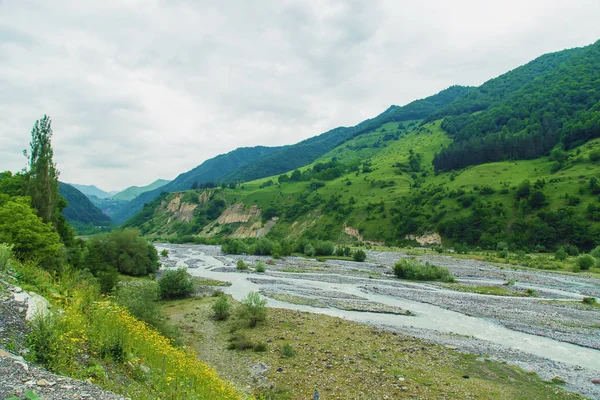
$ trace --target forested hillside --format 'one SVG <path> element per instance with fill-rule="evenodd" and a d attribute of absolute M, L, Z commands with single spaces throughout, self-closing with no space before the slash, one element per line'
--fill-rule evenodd
<path fill-rule="evenodd" d="M 91 229 L 101 227 L 107 227 L 111 225 L 111 219 L 100 210 L 82 193 L 71 185 L 59 182 L 59 190 L 60 194 L 67 202 L 67 206 L 62 212 L 69 223 L 79 230 L 86 229 Z"/>
<path fill-rule="evenodd" d="M 534 62 L 535 67 L 544 62 L 545 69 L 540 69 L 536 79 L 519 80 L 523 85 L 516 91 L 498 90 L 502 94 L 493 98 L 502 100 L 487 102 L 488 108 L 476 97 L 470 101 L 460 99 L 457 106 L 448 110 L 453 114 L 445 118 L 441 127 L 453 137 L 454 142 L 435 157 L 434 164 L 437 170 L 450 170 L 483 163 L 511 159 L 531 159 L 546 155 L 559 143 L 559 148 L 567 149 L 572 148 L 600 135 L 600 46 L 600 42 L 582 49 L 569 50 L 542 57 Z M 492 81 L 482 86 L 490 94 L 500 82 Z M 514 88 L 516 79 L 504 79 L 504 83 Z M 519 78 L 528 70 L 512 74 Z M 557 162 L 561 164 L 561 156 L 557 154 Z M 471 113 L 484 108 L 480 113 Z"/>
<path fill-rule="evenodd" d="M 280 147 L 268 147 L 240 148 L 226 154 L 208 160 L 192 170 L 182 174 L 165 186 L 142 194 L 114 214 L 111 218 L 118 223 L 122 223 L 142 209 L 143 205 L 155 198 L 162 192 L 172 192 L 190 189 L 194 184 L 196 188 L 217 186 L 224 182 L 242 182 L 282 173 L 308 164 L 350 139 L 368 132 L 388 122 L 396 121 L 400 122 L 421 119 L 449 104 L 454 100 L 468 92 L 469 88 L 458 86 L 453 86 L 437 94 L 424 99 L 414 101 L 404 106 L 392 106 L 375 118 L 366 120 L 353 127 L 338 127 L 315 137 L 310 138 L 293 145 Z"/>
<path fill-rule="evenodd" d="M 508 246 L 512 249 L 551 251 L 568 244 L 587 250 L 600 243 L 600 208 L 597 197 L 600 192 L 600 143 L 593 138 L 599 137 L 600 87 L 600 42 L 590 46 L 546 55 L 475 88 L 451 88 L 454 100 L 445 106 L 422 107 L 423 112 L 391 117 L 400 110 L 392 108 L 367 124 L 365 129 L 305 166 L 266 178 L 240 184 L 227 184 L 218 189 L 163 196 L 128 223 L 148 234 L 228 238 L 266 235 L 272 239 L 288 237 L 341 241 L 363 239 L 389 244 L 401 244 L 422 236 L 435 239 L 437 234 L 447 246 L 492 248 Z"/>

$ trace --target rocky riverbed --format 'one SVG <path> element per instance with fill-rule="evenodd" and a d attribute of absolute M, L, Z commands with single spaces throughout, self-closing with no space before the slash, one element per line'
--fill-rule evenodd
<path fill-rule="evenodd" d="M 391 273 L 393 264 L 407 255 L 399 252 L 368 251 L 365 263 L 329 259 L 325 262 L 296 257 L 274 260 L 269 257 L 223 255 L 218 246 L 156 244 L 159 249 L 167 248 L 170 255 L 162 260 L 164 268 L 185 267 L 193 275 L 233 282 L 225 291 L 240 299 L 254 289 L 270 299 L 269 306 L 295 309 L 338 316 L 408 334 L 463 351 L 512 363 L 534 372 L 548 380 L 557 377 L 566 382 L 565 387 L 591 398 L 600 399 L 600 371 L 600 308 L 581 304 L 583 296 L 600 297 L 600 280 L 571 274 L 562 274 L 511 267 L 503 268 L 485 262 L 434 255 L 421 256 L 421 260 L 449 268 L 457 279 L 456 290 L 450 285 L 395 280 Z M 473 293 L 463 289 L 478 286 L 502 288 L 508 296 Z M 239 258 L 252 268 L 247 271 L 239 271 L 234 267 Z M 265 273 L 258 273 L 251 270 L 260 261 L 267 263 Z M 531 296 L 522 297 L 525 292 Z"/>

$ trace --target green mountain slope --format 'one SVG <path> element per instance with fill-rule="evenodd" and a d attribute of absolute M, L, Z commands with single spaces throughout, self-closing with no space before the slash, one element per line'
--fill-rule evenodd
<path fill-rule="evenodd" d="M 92 203 L 83 193 L 71 185 L 59 182 L 59 189 L 61 196 L 67 200 L 68 206 L 63 210 L 63 214 L 67 221 L 77 229 L 89 226 L 97 227 L 99 226 L 104 227 L 112 225 L 109 217 L 105 215 L 96 207 Z"/>
<path fill-rule="evenodd" d="M 486 163 L 482 159 L 478 164 L 459 170 L 434 169 L 435 159 L 462 140 L 456 132 L 448 132 L 453 116 L 422 123 L 417 119 L 400 122 L 386 121 L 335 147 L 312 163 L 293 171 L 245 183 L 234 188 L 203 190 L 163 195 L 129 222 L 147 234 L 162 235 L 225 237 L 253 237 L 266 235 L 275 239 L 290 236 L 343 241 L 355 238 L 393 244 L 415 239 L 438 242 L 441 236 L 444 242 L 494 248 L 500 243 L 523 249 L 551 249 L 563 244 L 572 244 L 586 249 L 600 243 L 600 206 L 596 200 L 600 190 L 600 140 L 593 139 L 596 120 L 596 93 L 600 93 L 598 82 L 598 44 L 536 59 L 530 68 L 517 69 L 498 79 L 511 85 L 499 85 L 501 93 L 488 95 L 497 104 L 468 116 L 479 122 L 498 110 L 544 108 L 544 120 L 563 120 L 563 127 L 578 119 L 581 127 L 567 131 L 562 139 L 589 128 L 588 133 L 565 150 L 555 150 L 550 156 L 538 155 L 527 160 Z M 530 114 L 522 119 L 521 131 L 512 135 L 519 139 L 540 122 Z M 467 91 L 453 101 L 460 102 L 473 90 L 494 89 L 491 81 L 478 88 Z M 546 107 L 547 103 L 571 105 L 565 116 L 564 107 Z M 490 134 L 481 125 L 481 144 Z M 471 154 L 463 153 L 461 158 L 469 158 Z M 505 151 L 501 146 L 494 151 Z"/>
<path fill-rule="evenodd" d="M 224 155 L 220 155 L 205 162 L 192 170 L 180 175 L 173 181 L 159 189 L 143 193 L 114 214 L 113 220 L 121 224 L 143 208 L 144 204 L 151 201 L 164 191 L 171 192 L 189 189 L 194 183 L 211 186 L 216 183 L 224 182 L 245 181 L 281 173 L 297 168 L 312 162 L 345 141 L 368 132 L 385 123 L 392 121 L 408 121 L 422 118 L 438 110 L 469 91 L 469 87 L 453 86 L 425 99 L 417 100 L 404 106 L 392 106 L 375 118 L 364 121 L 353 127 L 348 128 L 344 127 L 335 128 L 318 136 L 305 140 L 293 145 L 280 147 L 268 147 L 240 148 Z"/>
<path fill-rule="evenodd" d="M 257 146 L 250 148 L 239 148 L 226 154 L 220 155 L 204 162 L 200 165 L 191 170 L 181 174 L 172 181 L 162 187 L 141 194 L 115 212 L 112 217 L 114 222 L 122 223 L 138 212 L 143 208 L 144 204 L 151 201 L 163 192 L 173 192 L 179 190 L 186 190 L 190 188 L 195 184 L 213 186 L 215 182 L 221 180 L 225 175 L 238 168 L 241 168 L 268 154 L 278 150 L 280 147 L 271 147 Z"/>
<path fill-rule="evenodd" d="M 169 180 L 162 179 L 158 179 L 148 185 L 140 187 L 136 186 L 132 186 L 112 196 L 111 199 L 116 200 L 129 201 L 133 199 L 143 193 L 160 188 L 170 182 Z"/>
<path fill-rule="evenodd" d="M 85 195 L 88 196 L 95 196 L 99 198 L 108 198 L 112 196 L 115 192 L 107 192 L 102 190 L 98 188 L 94 185 L 84 185 L 69 183 L 67 184 L 75 188 Z"/>
<path fill-rule="evenodd" d="M 559 64 L 528 82 L 519 89 L 505 96 L 501 102 L 479 113 L 473 114 L 465 113 L 449 116 L 445 119 L 442 127 L 453 136 L 454 142 L 436 157 L 434 164 L 438 170 L 449 170 L 482 163 L 510 159 L 531 159 L 546 155 L 557 144 L 564 148 L 570 148 L 600 136 L 600 41 L 595 44 L 581 49 L 567 50 L 565 54 L 572 55 Z M 551 55 L 558 57 L 561 53 Z"/>

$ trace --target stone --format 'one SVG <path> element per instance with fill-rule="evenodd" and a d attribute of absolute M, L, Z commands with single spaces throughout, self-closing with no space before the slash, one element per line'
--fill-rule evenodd
<path fill-rule="evenodd" d="M 471 378 L 467 375 L 466 375 L 461 376 L 465 379 L 468 379 Z"/>
<path fill-rule="evenodd" d="M 600 385 L 600 379 L 595 379 L 591 381 L 591 383 L 596 385 Z"/>
<path fill-rule="evenodd" d="M 398 381 L 400 382 L 404 382 L 406 379 L 403 377 L 398 377 Z"/>
<path fill-rule="evenodd" d="M 406 391 L 409 389 L 405 386 L 402 386 L 401 389 L 402 391 Z"/>

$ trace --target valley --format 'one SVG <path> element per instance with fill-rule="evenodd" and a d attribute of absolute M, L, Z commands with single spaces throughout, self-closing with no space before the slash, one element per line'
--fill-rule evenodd
<path fill-rule="evenodd" d="M 330 260 L 324 262 L 296 257 L 274 260 L 264 257 L 223 255 L 218 246 L 164 244 L 156 244 L 159 250 L 168 250 L 169 255 L 161 261 L 166 269 L 183 267 L 194 276 L 231 282 L 231 286 L 220 289 L 240 301 L 251 291 L 259 291 L 268 298 L 269 307 L 287 309 L 327 315 L 367 324 L 381 330 L 408 335 L 445 346 L 448 351 L 456 350 L 479 355 L 485 359 L 500 360 L 536 373 L 547 382 L 557 377 L 565 381 L 565 388 L 594 398 L 600 396 L 598 386 L 592 383 L 600 371 L 600 339 L 596 333 L 600 322 L 600 307 L 582 305 L 581 298 L 588 296 L 600 296 L 600 280 L 596 278 L 535 271 L 505 265 L 501 268 L 488 263 L 429 254 L 419 258 L 449 268 L 456 277 L 457 283 L 445 284 L 399 281 L 392 276 L 391 267 L 398 259 L 407 257 L 406 253 L 387 251 L 369 251 L 366 262 Z M 508 297 L 464 292 L 464 287 L 490 286 L 501 288 L 511 281 Z M 237 271 L 235 265 L 239 258 L 252 267 L 259 262 L 268 262 L 266 272 Z M 189 309 L 179 307 L 182 313 L 193 312 L 192 302 Z M 535 291 L 530 297 L 523 297 L 528 289 Z M 180 323 L 187 326 L 191 320 L 187 318 Z M 461 290 L 452 290 L 459 285 Z"/>

